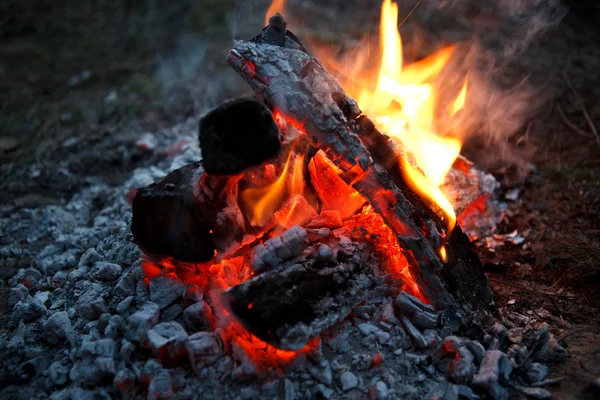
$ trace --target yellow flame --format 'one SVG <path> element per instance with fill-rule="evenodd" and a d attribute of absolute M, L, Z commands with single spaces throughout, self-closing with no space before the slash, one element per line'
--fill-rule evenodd
<path fill-rule="evenodd" d="M 279 177 L 271 184 L 266 186 L 255 188 L 248 188 L 242 194 L 242 202 L 252 209 L 252 216 L 250 222 L 253 226 L 263 226 L 268 220 L 272 218 L 274 213 L 287 198 L 297 194 L 301 194 L 304 190 L 303 168 L 304 164 L 304 156 L 295 154 L 293 151 L 290 151 L 283 170 Z"/>
<path fill-rule="evenodd" d="M 453 110 L 452 108 L 451 116 L 453 116 L 464 107 L 465 102 L 466 98 L 467 86 L 467 79 L 465 79 L 465 81 L 461 90 L 453 105 Z"/>
<path fill-rule="evenodd" d="M 377 127 L 383 132 L 402 143 L 404 150 L 412 155 L 418 168 L 413 167 L 403 156 L 401 160 L 402 173 L 412 190 L 431 203 L 433 209 L 439 212 L 447 224 L 448 234 L 456 225 L 456 216 L 452 206 L 442 193 L 439 188 L 461 149 L 461 143 L 457 138 L 437 136 L 434 126 L 434 114 L 436 103 L 436 93 L 429 81 L 438 75 L 448 61 L 454 50 L 453 46 L 444 49 L 425 59 L 402 68 L 402 43 L 398 28 L 398 6 L 390 0 L 384 0 L 381 9 L 380 34 L 382 56 L 375 90 L 371 91 L 364 85 L 358 97 L 359 103 L 367 115 L 372 117 Z M 455 108 L 464 106 L 466 94 L 466 82 L 463 91 L 454 102 Z"/>
<path fill-rule="evenodd" d="M 265 18 L 265 23 L 264 21 L 265 26 L 267 26 L 269 21 L 269 18 L 275 14 L 278 13 L 282 14 L 284 10 L 285 4 L 285 0 L 273 0 L 266 13 Z"/>

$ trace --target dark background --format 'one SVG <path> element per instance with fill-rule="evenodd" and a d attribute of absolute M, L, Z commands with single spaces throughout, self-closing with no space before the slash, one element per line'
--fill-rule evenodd
<path fill-rule="evenodd" d="M 0 196 L 3 213 L 65 201 L 91 176 L 100 176 L 112 185 L 122 182 L 132 170 L 153 160 L 130 149 L 143 132 L 156 132 L 190 118 L 196 118 L 226 98 L 248 92 L 246 86 L 223 61 L 233 38 L 250 38 L 260 30 L 269 1 L 201 0 L 157 0 L 100 2 L 88 0 L 6 0 L 0 3 Z M 498 178 L 503 186 L 499 195 L 510 188 L 522 191 L 519 200 L 509 204 L 513 216 L 498 229 L 502 232 L 527 232 L 529 251 L 508 248 L 493 255 L 479 248 L 482 258 L 497 272 L 489 275 L 501 306 L 513 298 L 524 313 L 543 307 L 580 325 L 580 332 L 569 339 L 570 360 L 559 368 L 572 379 L 559 389 L 560 397 L 579 395 L 600 372 L 597 362 L 600 350 L 597 339 L 600 272 L 600 140 L 593 131 L 600 128 L 600 5 L 594 1 L 406 1 L 401 4 L 400 20 L 408 15 L 401 28 L 407 60 L 422 58 L 443 43 L 475 43 L 495 55 L 489 69 L 489 81 L 504 90 L 524 81 L 532 105 L 513 133 L 493 136 L 483 127 L 466 142 L 464 153 Z M 290 0 L 284 14 L 298 35 L 340 50 L 377 31 L 380 0 L 339 0 L 327 2 Z M 530 287 L 530 283 L 554 290 L 563 289 L 554 296 Z M 15 272 L 14 266 L 0 265 L 3 280 Z M 29 171 L 33 165 L 41 172 L 34 178 Z M 557 302 L 567 292 L 569 298 L 557 306 Z M 506 117 L 500 108 L 498 120 Z"/>

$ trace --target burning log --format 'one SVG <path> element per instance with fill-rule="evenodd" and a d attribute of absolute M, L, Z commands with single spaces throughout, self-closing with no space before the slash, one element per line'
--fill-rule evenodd
<path fill-rule="evenodd" d="M 167 255 L 183 261 L 208 261 L 214 256 L 216 251 L 225 251 L 235 242 L 241 240 L 244 233 L 245 221 L 237 202 L 238 194 L 238 182 L 242 176 L 213 176 L 206 174 L 199 163 L 192 163 L 174 171 L 152 184 L 138 190 L 133 202 L 131 230 L 135 241 L 145 252 L 156 255 Z"/>
<path fill-rule="evenodd" d="M 307 344 L 310 339 L 318 335 L 324 330 L 348 316 L 354 307 L 366 300 L 367 293 L 374 283 L 375 262 L 372 256 L 366 251 L 366 247 L 361 247 L 352 252 L 341 255 L 339 263 L 331 263 L 318 256 L 307 260 L 299 257 L 284 264 L 273 270 L 259 275 L 228 290 L 223 296 L 223 301 L 245 328 L 263 340 L 281 349 L 298 350 Z"/>
<path fill-rule="evenodd" d="M 236 41 L 227 61 L 243 77 L 266 104 L 289 123 L 304 131 L 312 141 L 313 145 L 323 150 L 339 169 L 341 179 L 350 184 L 371 204 L 393 231 L 423 294 L 439 309 L 462 307 L 486 310 L 493 304 L 492 295 L 480 262 L 472 251 L 467 237 L 457 224 L 447 242 L 447 259 L 444 264 L 437 253 L 436 244 L 441 241 L 438 231 L 422 233 L 423 227 L 442 226 L 442 221 L 433 205 L 427 206 L 422 199 L 409 188 L 402 175 L 399 150 L 389 137 L 380 133 L 366 116 L 362 115 L 357 103 L 347 95 L 336 79 L 327 72 L 319 60 L 307 53 L 294 35 L 286 35 L 285 22 L 279 14 L 271 18 L 267 28 L 252 41 Z M 454 301 L 450 293 L 455 294 L 458 302 Z"/>
<path fill-rule="evenodd" d="M 206 172 L 210 174 L 237 174 L 247 168 L 261 163 L 278 154 L 281 149 L 279 137 L 279 130 L 270 111 L 260 102 L 251 98 L 242 98 L 223 103 L 200 119 L 199 134 L 199 140 L 203 155 L 202 164 Z"/>

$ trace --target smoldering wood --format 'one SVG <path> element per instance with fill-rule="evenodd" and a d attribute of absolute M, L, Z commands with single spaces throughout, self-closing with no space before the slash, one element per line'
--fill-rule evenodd
<path fill-rule="evenodd" d="M 308 239 L 306 230 L 296 224 L 281 234 L 258 245 L 253 248 L 250 257 L 250 265 L 255 273 L 259 274 L 276 267 L 287 260 L 300 255 L 304 249 L 304 246 L 308 243 Z"/>
<path fill-rule="evenodd" d="M 408 189 L 402 178 L 398 162 L 400 150 L 390 138 L 377 130 L 374 125 L 366 116 L 362 115 L 357 103 L 347 95 L 336 79 L 327 72 L 318 59 L 302 51 L 264 43 L 258 37 L 254 42 L 236 41 L 227 61 L 246 81 L 268 106 L 290 119 L 292 124 L 301 125 L 316 147 L 320 147 L 342 172 L 341 177 L 365 197 L 393 231 L 411 267 L 411 273 L 416 279 L 423 293 L 437 308 L 446 309 L 459 306 L 484 310 L 493 305 L 492 296 L 480 262 L 471 249 L 470 243 L 459 227 L 455 228 L 454 240 L 447 243 L 458 248 L 449 250 L 449 254 L 456 254 L 443 265 L 433 245 L 422 234 L 418 221 L 431 220 L 438 226 L 444 225 L 438 216 L 427 207 L 419 197 Z M 456 293 L 459 301 L 455 301 L 449 293 L 464 290 L 466 285 L 457 283 L 466 280 L 480 286 L 484 295 L 476 298 L 470 295 L 472 288 L 466 293 Z M 450 278 L 446 283 L 442 279 L 442 271 Z"/>
<path fill-rule="evenodd" d="M 248 97 L 225 102 L 205 115 L 200 119 L 199 132 L 199 140 L 202 151 L 202 164 L 206 172 L 212 174 L 237 174 L 250 167 L 261 163 L 277 155 L 281 149 L 279 129 L 271 113 L 263 103 L 253 98 Z"/>
<path fill-rule="evenodd" d="M 241 239 L 244 233 L 245 221 L 237 202 L 239 177 L 211 176 L 205 173 L 200 163 L 196 162 L 175 170 L 163 178 L 146 187 L 138 189 L 133 202 L 131 230 L 135 241 L 146 253 L 158 256 L 170 256 L 179 260 L 202 262 L 210 260 L 215 255 L 215 251 L 222 251 L 227 249 L 235 242 Z"/>
<path fill-rule="evenodd" d="M 230 289 L 223 294 L 223 302 L 237 319 L 254 335 L 280 349 L 297 350 L 306 345 L 309 340 L 331 326 L 347 317 L 354 307 L 366 300 L 369 291 L 374 285 L 375 261 L 364 245 L 360 245 L 354 252 L 341 255 L 337 263 L 327 262 L 322 258 L 301 259 L 283 264 L 276 269 L 257 276 Z"/>

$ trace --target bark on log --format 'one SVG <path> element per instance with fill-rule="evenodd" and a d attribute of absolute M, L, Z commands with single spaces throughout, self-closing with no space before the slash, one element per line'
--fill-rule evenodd
<path fill-rule="evenodd" d="M 342 171 L 341 178 L 360 192 L 381 216 L 394 232 L 405 256 L 410 262 L 412 275 L 416 278 L 424 295 L 439 309 L 455 308 L 458 304 L 464 308 L 487 309 L 493 304 L 492 295 L 480 261 L 472 251 L 469 241 L 457 225 L 447 243 L 455 248 L 447 249 L 450 256 L 444 266 L 431 242 L 421 232 L 421 226 L 441 225 L 439 218 L 403 182 L 398 163 L 398 148 L 387 136 L 380 133 L 366 116 L 362 115 L 357 103 L 347 95 L 337 80 L 330 75 L 315 57 L 284 42 L 282 46 L 262 42 L 260 36 L 251 41 L 236 41 L 228 57 L 228 63 L 237 71 L 270 108 L 306 132 L 315 146 L 325 151 L 327 155 Z M 472 288 L 459 282 L 474 283 L 473 276 L 477 277 L 476 284 L 480 286 L 480 297 L 471 296 Z M 456 294 L 458 299 L 467 301 L 455 301 L 449 292 Z M 443 270 L 447 279 L 442 280 Z"/>

